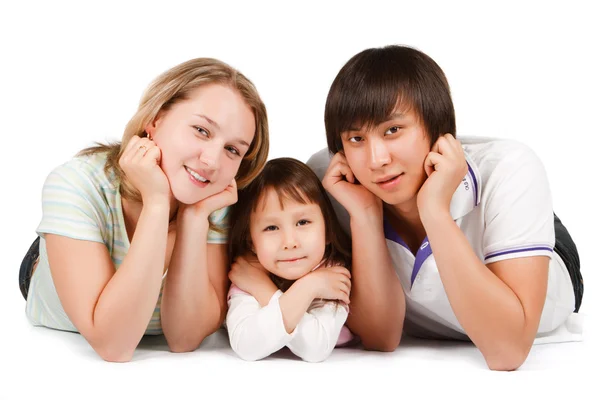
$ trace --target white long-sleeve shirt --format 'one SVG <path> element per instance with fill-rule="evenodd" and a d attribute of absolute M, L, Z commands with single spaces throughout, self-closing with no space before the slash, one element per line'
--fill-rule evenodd
<path fill-rule="evenodd" d="M 306 312 L 294 330 L 288 334 L 285 328 L 279 299 L 283 292 L 279 290 L 272 296 L 268 304 L 262 308 L 256 299 L 251 295 L 233 287 L 228 296 L 228 313 L 226 319 L 226 325 L 232 349 L 244 360 L 253 361 L 261 359 L 270 355 L 286 346 L 295 354 L 305 361 L 312 362 L 320 362 L 326 359 L 337 345 L 343 345 L 350 341 L 352 334 L 344 325 L 348 315 L 348 311 L 346 307 L 329 302 L 322 306 Z"/>

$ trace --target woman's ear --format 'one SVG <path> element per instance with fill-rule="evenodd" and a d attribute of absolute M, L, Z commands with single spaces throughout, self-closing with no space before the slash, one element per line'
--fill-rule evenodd
<path fill-rule="evenodd" d="M 162 121 L 163 115 L 164 114 L 161 110 L 158 114 L 151 122 L 147 124 L 144 131 L 145 131 L 147 137 L 151 140 L 153 140 L 157 128 Z"/>

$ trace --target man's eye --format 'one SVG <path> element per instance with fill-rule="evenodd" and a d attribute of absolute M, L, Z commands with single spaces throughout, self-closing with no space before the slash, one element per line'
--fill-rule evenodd
<path fill-rule="evenodd" d="M 397 133 L 400 129 L 400 127 L 396 126 L 394 126 L 390 128 L 385 132 L 385 135 L 389 135 Z"/>

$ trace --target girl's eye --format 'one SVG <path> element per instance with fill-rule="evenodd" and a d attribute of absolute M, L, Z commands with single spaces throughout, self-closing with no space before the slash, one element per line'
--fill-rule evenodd
<path fill-rule="evenodd" d="M 310 221 L 305 219 L 301 219 L 303 220 L 298 221 L 297 225 L 300 226 L 302 226 L 310 224 Z"/>
<path fill-rule="evenodd" d="M 363 139 L 359 136 L 353 136 L 355 137 L 350 137 L 348 140 L 353 143 L 357 143 Z"/>
<path fill-rule="evenodd" d="M 232 146 L 227 146 L 226 149 L 228 151 L 232 154 L 235 155 L 240 155 L 239 151 L 234 147 Z"/>
<path fill-rule="evenodd" d="M 264 230 L 265 231 L 274 231 L 278 229 L 276 226 L 272 225 L 271 226 L 267 226 Z"/>
<path fill-rule="evenodd" d="M 400 127 L 396 126 L 389 128 L 385 133 L 385 135 L 391 135 L 397 133 L 400 129 Z"/>
<path fill-rule="evenodd" d="M 207 131 L 203 128 L 198 126 L 194 126 L 194 129 L 200 133 L 200 135 L 207 137 L 209 137 L 209 132 Z"/>

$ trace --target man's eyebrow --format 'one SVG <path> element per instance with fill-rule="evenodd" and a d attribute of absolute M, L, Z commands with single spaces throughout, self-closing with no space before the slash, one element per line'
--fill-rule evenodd
<path fill-rule="evenodd" d="M 401 112 L 397 112 L 393 114 L 391 114 L 385 121 L 381 121 L 383 122 L 392 121 L 390 120 L 397 119 L 401 119 L 406 117 L 406 114 L 400 113 Z"/>
<path fill-rule="evenodd" d="M 388 122 L 395 119 L 402 119 L 406 117 L 406 114 L 400 113 L 401 112 L 397 112 L 390 115 L 384 120 L 373 123 L 374 126 L 376 126 L 386 122 Z M 350 126 L 344 133 L 359 132 L 363 128 L 354 126 Z"/>

